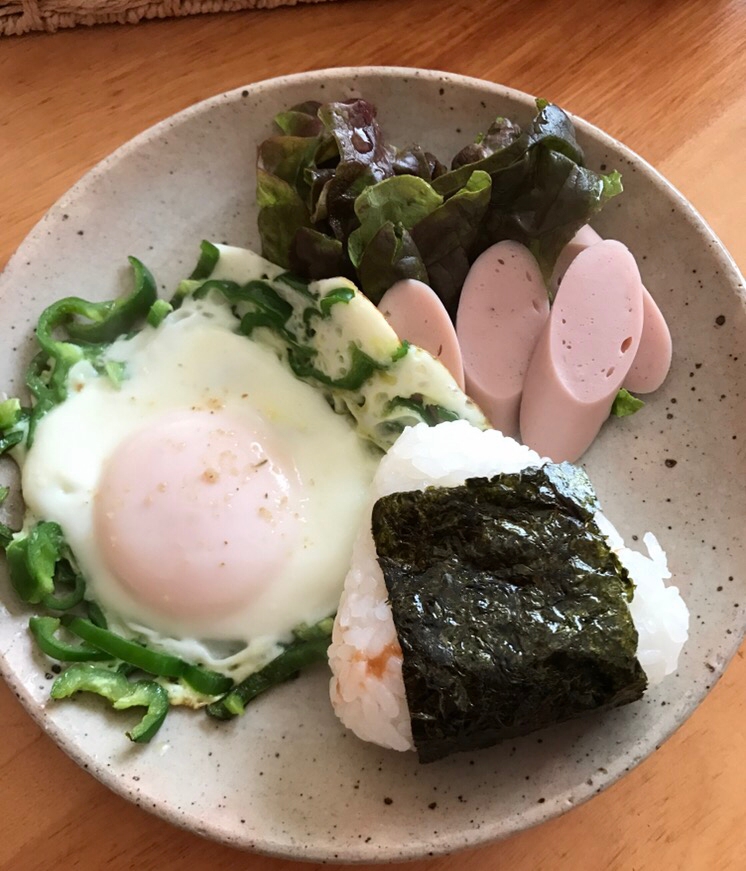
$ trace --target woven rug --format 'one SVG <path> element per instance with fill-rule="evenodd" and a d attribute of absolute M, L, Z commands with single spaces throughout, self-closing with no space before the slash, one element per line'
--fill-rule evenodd
<path fill-rule="evenodd" d="M 136 23 L 143 19 L 163 18 L 195 14 L 250 9 L 261 9 L 295 5 L 299 3 L 324 2 L 324 0 L 163 0 L 159 2 L 146 2 L 135 0 L 0 0 L 0 35 L 14 35 L 34 31 L 44 31 L 53 32 L 61 28 L 108 23 Z"/>

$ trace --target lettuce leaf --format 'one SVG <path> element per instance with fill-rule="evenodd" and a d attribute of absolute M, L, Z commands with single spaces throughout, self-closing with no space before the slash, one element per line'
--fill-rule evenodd
<path fill-rule="evenodd" d="M 411 175 L 419 177 L 427 181 L 431 181 L 447 172 L 446 167 L 432 153 L 425 151 L 421 146 L 414 144 L 401 149 L 397 148 L 393 161 L 393 168 L 395 175 Z"/>
<path fill-rule="evenodd" d="M 385 143 L 376 119 L 376 108 L 364 100 L 354 100 L 349 102 L 334 102 L 323 105 L 317 113 L 326 131 L 336 143 L 339 159 L 334 174 L 325 185 L 320 196 L 325 201 L 326 218 L 333 233 L 338 239 L 345 240 L 358 224 L 354 208 L 356 198 L 364 189 L 393 175 L 394 149 Z"/>
<path fill-rule="evenodd" d="M 361 290 L 374 304 L 378 304 L 386 291 L 399 280 L 412 279 L 428 282 L 428 273 L 411 235 L 405 228 L 389 221 L 384 223 L 366 246 L 357 269 Z"/>
<path fill-rule="evenodd" d="M 311 227 L 311 219 L 307 207 L 294 187 L 289 182 L 278 176 L 259 168 L 257 172 L 257 201 L 259 206 L 258 225 L 262 246 L 262 256 L 271 261 L 285 268 L 290 268 L 291 260 L 291 251 L 297 230 Z"/>
<path fill-rule="evenodd" d="M 378 301 L 389 285 L 402 278 L 417 278 L 431 285 L 453 318 L 470 264 L 489 246 L 504 239 L 517 240 L 531 249 L 548 278 L 561 249 L 622 188 L 619 174 L 602 175 L 588 168 L 571 120 L 560 107 L 539 99 L 535 118 L 524 128 L 501 116 L 485 132 L 454 155 L 450 170 L 419 143 L 398 148 L 386 143 L 377 120 L 375 107 L 361 99 L 321 104 L 314 101 L 298 104 L 275 118 L 283 135 L 270 137 L 259 148 L 258 196 L 260 209 L 259 222 L 263 256 L 309 280 L 342 275 L 355 279 L 372 300 Z"/>
<path fill-rule="evenodd" d="M 388 288 L 397 281 L 409 278 L 427 282 L 440 297 L 450 314 L 455 317 L 460 292 L 470 265 L 470 253 L 477 237 L 481 221 L 489 204 L 491 180 L 487 173 L 477 171 L 472 174 L 467 183 L 458 193 L 445 202 L 424 179 L 412 176 L 397 176 L 369 188 L 357 199 L 356 210 L 362 225 L 349 238 L 349 253 L 352 263 L 356 265 L 361 289 L 377 304 Z"/>
<path fill-rule="evenodd" d="M 617 417 L 624 417 L 629 416 L 635 413 L 645 405 L 644 401 L 629 393 L 625 388 L 621 388 L 618 392 L 613 402 L 610 414 Z"/>
<path fill-rule="evenodd" d="M 384 180 L 364 190 L 356 199 L 354 207 L 360 226 L 350 234 L 348 241 L 348 252 L 353 265 L 359 266 L 365 248 L 384 224 L 389 222 L 408 230 L 415 226 L 442 205 L 443 199 L 428 182 L 417 176 L 401 175 Z"/>
<path fill-rule="evenodd" d="M 521 132 L 519 127 L 508 119 L 498 116 L 491 125 L 486 134 L 480 134 L 474 142 L 464 148 L 453 158 L 452 169 L 457 169 L 463 166 L 469 165 L 488 157 L 493 153 L 509 146 L 520 136 Z"/>
<path fill-rule="evenodd" d="M 311 227 L 302 226 L 297 229 L 292 240 L 288 268 L 295 274 L 313 280 L 342 276 L 350 278 L 354 277 L 354 272 L 345 253 L 343 243 L 339 240 Z"/>
<path fill-rule="evenodd" d="M 278 127 L 288 136 L 315 137 L 322 132 L 323 126 L 318 116 L 318 112 L 322 104 L 317 101 L 306 101 L 292 107 L 288 110 L 277 115 L 274 120 Z"/>
<path fill-rule="evenodd" d="M 488 173 L 478 170 L 473 173 L 462 189 L 414 226 L 412 230 L 412 238 L 423 261 L 430 285 L 440 298 L 450 315 L 454 320 L 462 287 L 471 264 L 471 254 L 484 216 L 489 205 L 492 181 Z"/>
<path fill-rule="evenodd" d="M 260 145 L 258 151 L 258 161 L 262 170 L 278 177 L 296 187 L 304 182 L 304 170 L 314 162 L 315 154 L 319 143 L 316 137 L 310 138 L 291 136 L 276 136 L 263 141 Z"/>
<path fill-rule="evenodd" d="M 571 118 L 558 106 L 538 100 L 536 117 L 523 132 L 511 122 L 499 117 L 485 135 L 454 157 L 453 170 L 433 182 L 434 187 L 446 196 L 460 188 L 469 172 L 480 170 L 490 173 L 492 181 L 491 200 L 480 229 L 479 240 L 473 252 L 474 257 L 494 243 L 507 239 L 519 241 L 531 249 L 548 278 L 561 250 L 580 228 L 622 189 L 620 174 L 615 173 L 605 176 L 585 167 L 584 153 L 577 141 Z"/>

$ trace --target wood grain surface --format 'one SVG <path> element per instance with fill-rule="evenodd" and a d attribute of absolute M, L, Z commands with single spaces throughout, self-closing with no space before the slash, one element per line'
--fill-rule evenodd
<path fill-rule="evenodd" d="M 545 96 L 606 129 L 649 160 L 691 200 L 718 233 L 743 269 L 746 261 L 746 5 L 740 0 L 633 0 L 604 4 L 587 0 L 350 0 L 342 3 L 88 29 L 0 40 L 0 264 L 4 264 L 31 228 L 56 199 L 100 158 L 152 123 L 214 93 L 279 74 L 347 64 L 388 64 L 437 68 L 482 77 Z M 564 816 L 508 840 L 468 853 L 410 864 L 411 871 L 579 869 L 715 871 L 746 868 L 746 667 L 741 650 L 703 705 L 660 750 L 608 791 Z M 78 768 L 38 729 L 4 686 L 0 686 L 0 871 L 48 871 L 52 869 L 188 869 L 287 871 L 294 863 L 240 853 L 175 829 L 115 796 Z"/>

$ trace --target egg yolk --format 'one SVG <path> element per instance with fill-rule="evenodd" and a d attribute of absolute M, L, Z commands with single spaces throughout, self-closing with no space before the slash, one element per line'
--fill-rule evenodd
<path fill-rule="evenodd" d="M 95 533 L 106 564 L 136 601 L 168 615 L 187 617 L 227 614 L 257 597 L 278 573 L 297 544 L 301 529 L 299 480 L 293 462 L 277 450 L 260 418 L 248 422 L 221 411 L 171 412 L 128 437 L 107 461 L 94 500 Z"/>

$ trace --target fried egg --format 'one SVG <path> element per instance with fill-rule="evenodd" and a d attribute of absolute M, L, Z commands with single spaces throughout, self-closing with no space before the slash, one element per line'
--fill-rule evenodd
<path fill-rule="evenodd" d="M 103 608 L 113 629 L 146 640 L 148 644 L 232 675 L 237 681 L 275 656 L 296 625 L 314 623 L 335 611 L 378 456 L 356 433 L 348 418 L 334 412 L 319 391 L 295 378 L 272 350 L 237 333 L 238 321 L 226 304 L 210 298 L 187 301 L 156 328 L 147 326 L 134 337 L 118 339 L 107 351 L 107 359 L 123 366 L 124 378 L 118 386 L 83 360 L 71 369 L 66 400 L 43 416 L 23 465 L 23 490 L 30 516 L 58 522 L 87 582 L 88 595 Z"/>

